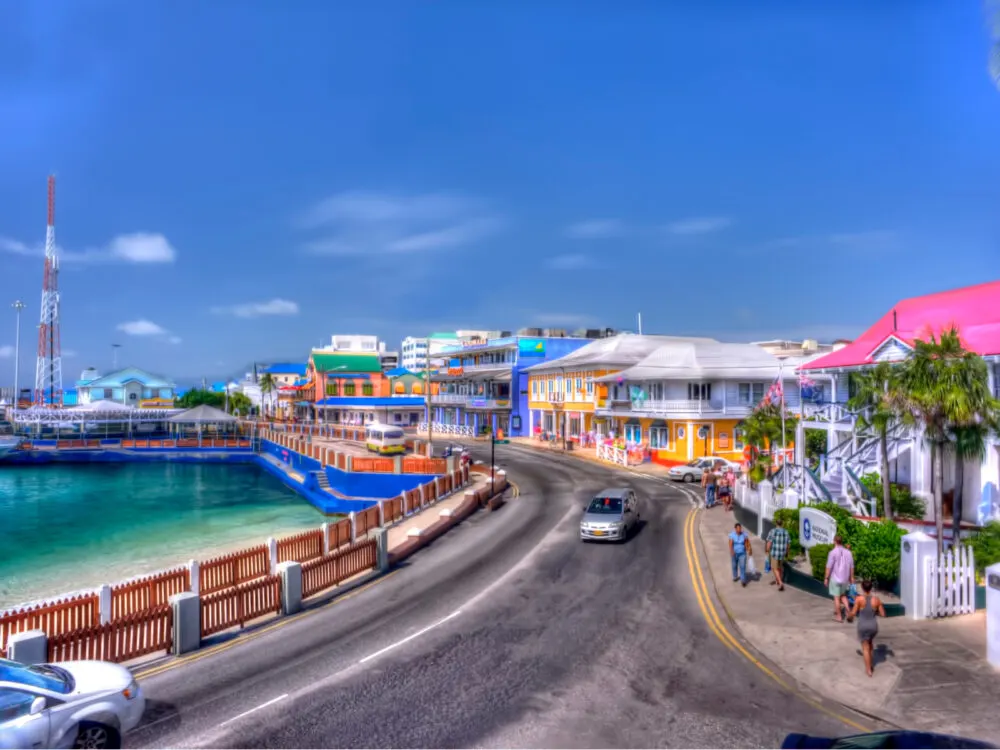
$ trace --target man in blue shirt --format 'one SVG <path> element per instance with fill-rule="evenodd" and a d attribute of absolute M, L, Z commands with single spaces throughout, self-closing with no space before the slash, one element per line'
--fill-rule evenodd
<path fill-rule="evenodd" d="M 739 580 L 744 588 L 747 584 L 746 567 L 747 555 L 753 555 L 749 537 L 744 531 L 740 523 L 736 523 L 732 532 L 728 536 L 731 559 L 733 582 Z"/>

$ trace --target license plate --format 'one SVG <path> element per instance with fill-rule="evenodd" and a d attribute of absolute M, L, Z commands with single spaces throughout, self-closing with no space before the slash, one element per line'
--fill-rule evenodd
<path fill-rule="evenodd" d="M 601 536 L 605 534 L 605 532 L 600 530 L 595 530 L 590 533 L 595 536 Z"/>

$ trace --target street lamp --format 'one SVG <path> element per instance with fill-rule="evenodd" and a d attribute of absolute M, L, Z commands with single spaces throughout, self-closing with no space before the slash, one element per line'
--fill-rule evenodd
<path fill-rule="evenodd" d="M 19 351 L 20 329 L 21 312 L 26 306 L 22 301 L 17 300 L 11 305 L 16 313 L 16 327 L 15 350 L 14 377 L 14 389 L 13 408 L 16 413 L 19 401 Z"/>

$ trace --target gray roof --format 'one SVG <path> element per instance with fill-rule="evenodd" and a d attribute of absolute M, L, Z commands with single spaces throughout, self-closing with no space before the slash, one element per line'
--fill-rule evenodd
<path fill-rule="evenodd" d="M 788 363 L 782 364 L 780 359 L 754 344 L 689 341 L 672 342 L 661 346 L 633 366 L 619 373 L 599 378 L 599 382 L 621 379 L 634 381 L 682 379 L 697 380 L 723 378 L 776 379 L 782 371 L 787 378 L 795 378 L 795 366 Z"/>
<path fill-rule="evenodd" d="M 526 368 L 528 373 L 557 372 L 566 369 L 592 367 L 626 367 L 636 364 L 663 345 L 678 342 L 692 342 L 715 343 L 715 339 L 694 337 L 685 337 L 623 333 L 610 337 L 596 340 L 561 358 Z"/>
<path fill-rule="evenodd" d="M 83 404 L 78 404 L 70 409 L 81 412 L 96 413 L 131 412 L 135 409 L 128 405 L 118 402 L 109 400 L 98 400 Z"/>
<path fill-rule="evenodd" d="M 237 417 L 233 416 L 222 410 L 203 403 L 202 405 L 189 409 L 170 417 L 168 421 L 175 423 L 198 424 L 204 424 L 209 423 L 213 424 L 230 423 L 234 423 L 238 421 Z"/>

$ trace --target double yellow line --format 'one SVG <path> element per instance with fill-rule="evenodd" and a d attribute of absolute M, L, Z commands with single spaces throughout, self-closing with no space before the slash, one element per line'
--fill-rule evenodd
<path fill-rule="evenodd" d="M 868 733 L 872 730 L 843 715 L 836 713 L 798 690 L 765 665 L 745 648 L 731 633 L 721 619 L 709 593 L 702 570 L 695 541 L 695 530 L 699 509 L 691 509 L 685 520 L 684 533 L 685 553 L 695 595 L 700 609 L 709 627 L 716 636 L 726 647 L 742 656 L 787 691 L 794 694 L 814 708 L 862 733 Z"/>

